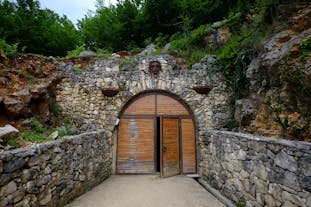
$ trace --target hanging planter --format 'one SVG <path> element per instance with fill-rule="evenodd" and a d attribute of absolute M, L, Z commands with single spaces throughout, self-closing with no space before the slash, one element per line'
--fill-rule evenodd
<path fill-rule="evenodd" d="M 103 94 L 104 95 L 108 97 L 113 97 L 119 93 L 119 89 L 113 88 L 101 88 L 101 90 Z"/>
<path fill-rule="evenodd" d="M 199 94 L 208 94 L 212 89 L 212 87 L 210 86 L 204 85 L 201 85 L 197 86 L 193 86 L 195 87 L 191 88 Z"/>

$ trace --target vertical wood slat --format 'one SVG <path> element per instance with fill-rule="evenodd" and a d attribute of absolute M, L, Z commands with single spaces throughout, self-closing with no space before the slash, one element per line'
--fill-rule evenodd
<path fill-rule="evenodd" d="M 155 161 L 154 152 L 154 119 L 121 119 L 119 126 L 118 146 L 117 153 L 117 173 L 121 174 L 123 173 L 127 174 L 132 173 L 154 173 L 154 159 Z"/>
<path fill-rule="evenodd" d="M 126 115 L 154 115 L 155 113 L 155 95 L 147 95 L 143 97 L 136 100 L 131 104 L 128 107 L 124 112 L 123 114 Z"/>
<path fill-rule="evenodd" d="M 155 148 L 155 137 L 157 124 L 155 120 L 157 116 L 163 117 L 161 122 L 161 126 L 169 125 L 164 128 L 168 134 L 179 137 L 179 133 L 181 140 L 177 140 L 174 144 L 169 140 L 165 140 L 161 145 L 165 144 L 169 146 L 171 151 L 174 151 L 175 153 L 168 155 L 161 154 L 161 161 L 163 162 L 165 156 L 167 161 L 165 166 L 161 162 L 161 172 L 165 171 L 167 176 L 182 173 L 196 173 L 196 158 L 195 135 L 195 127 L 192 119 L 188 118 L 179 118 L 181 123 L 178 123 L 178 118 L 168 117 L 170 116 L 179 117 L 183 115 L 190 115 L 190 114 L 186 107 L 176 99 L 173 98 L 165 94 L 152 93 L 152 94 L 145 95 L 133 101 L 126 109 L 123 113 L 124 117 L 120 122 L 118 134 L 117 165 L 117 173 L 121 174 L 123 173 L 128 174 L 151 173 L 155 172 L 155 159 L 157 155 Z M 132 130 L 130 129 L 129 125 L 136 126 L 136 128 Z M 175 130 L 175 132 L 168 132 L 171 130 Z M 131 121 L 125 117 L 129 118 L 132 117 Z M 176 119 L 175 125 L 173 124 L 175 118 Z M 174 159 L 172 155 L 177 155 Z M 178 167 L 175 166 L 177 163 Z"/>
<path fill-rule="evenodd" d="M 164 118 L 166 117 L 162 118 L 162 151 L 163 167 L 162 176 L 165 177 L 172 176 L 180 173 L 179 160 L 179 127 L 178 118 Z"/>
<path fill-rule="evenodd" d="M 194 124 L 192 119 L 183 119 L 181 120 L 182 136 L 182 155 L 183 169 L 183 173 L 196 173 L 196 152 L 195 133 Z"/>
<path fill-rule="evenodd" d="M 189 115 L 189 113 L 187 109 L 178 101 L 168 96 L 164 95 L 157 95 L 157 115 Z"/>

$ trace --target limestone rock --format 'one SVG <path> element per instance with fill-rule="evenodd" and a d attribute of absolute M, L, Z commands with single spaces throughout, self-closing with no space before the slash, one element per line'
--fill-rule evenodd
<path fill-rule="evenodd" d="M 150 55 L 154 52 L 156 51 L 156 45 L 155 44 L 151 44 L 149 45 L 144 49 L 146 50 L 144 50 L 140 53 L 138 54 L 141 55 Z"/>
<path fill-rule="evenodd" d="M 2 187 L 1 188 L 0 193 L 0 197 L 5 197 L 16 191 L 17 187 L 16 183 L 13 181 L 10 182 L 6 185 Z"/>
<path fill-rule="evenodd" d="M 286 169 L 292 172 L 297 172 L 297 162 L 293 157 L 282 151 L 279 153 L 278 153 L 274 159 L 274 164 L 275 164 L 280 167 L 284 169 Z"/>
<path fill-rule="evenodd" d="M 19 130 L 14 127 L 10 125 L 5 125 L 4 127 L 0 127 L 0 138 L 3 139 L 7 138 L 8 137 L 13 134 L 18 134 L 19 132 Z"/>
<path fill-rule="evenodd" d="M 56 131 L 49 135 L 49 139 L 50 137 L 51 139 L 56 140 L 59 135 L 59 133 L 60 132 Z"/>
<path fill-rule="evenodd" d="M 40 194 L 38 198 L 39 202 L 40 205 L 44 205 L 48 204 L 51 200 L 52 199 L 52 195 L 50 191 L 51 190 L 48 190 L 44 191 L 44 192 Z"/>
<path fill-rule="evenodd" d="M 85 50 L 85 51 L 80 52 L 79 56 L 81 57 L 86 56 L 96 56 L 97 54 L 93 51 L 89 50 Z"/>
<path fill-rule="evenodd" d="M 257 107 L 255 102 L 251 100 L 247 99 L 241 99 L 236 101 L 235 106 L 236 107 L 235 114 L 234 116 L 236 121 L 238 121 L 241 126 L 245 126 L 250 124 L 251 122 L 255 117 L 257 111 Z"/>
<path fill-rule="evenodd" d="M 297 207 L 297 206 L 288 201 L 287 201 L 281 206 L 284 207 Z"/>
<path fill-rule="evenodd" d="M 176 58 L 175 60 L 175 64 L 173 69 L 176 70 L 183 70 L 187 69 L 188 65 L 187 60 L 183 58 Z"/>

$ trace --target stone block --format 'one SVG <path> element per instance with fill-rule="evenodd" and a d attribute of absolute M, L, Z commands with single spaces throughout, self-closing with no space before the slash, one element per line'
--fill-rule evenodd
<path fill-rule="evenodd" d="M 248 148 L 252 149 L 253 150 L 258 153 L 265 153 L 267 149 L 266 144 L 262 142 L 260 142 L 256 140 L 257 141 L 250 141 L 248 144 Z"/>
<path fill-rule="evenodd" d="M 25 159 L 21 158 L 16 158 L 9 162 L 4 164 L 4 172 L 7 173 L 11 173 L 21 168 L 26 164 Z"/>
<path fill-rule="evenodd" d="M 301 206 L 305 205 L 302 203 L 304 203 L 300 197 L 296 195 L 289 193 L 285 191 L 282 192 L 282 197 L 283 201 L 288 201 L 296 206 Z"/>
<path fill-rule="evenodd" d="M 13 134 L 18 134 L 19 132 L 19 130 L 18 130 L 14 127 L 10 125 L 5 125 L 4 127 L 0 127 L 0 138 L 3 139 L 7 138 L 8 137 Z"/>
<path fill-rule="evenodd" d="M 303 174 L 305 176 L 311 176 L 311 153 L 308 157 L 308 155 L 300 159 L 299 159 L 298 163 L 299 169 L 299 173 Z"/>
<path fill-rule="evenodd" d="M 51 201 L 52 197 L 51 191 L 49 190 L 50 189 L 46 190 L 40 194 L 39 193 L 38 200 L 40 205 L 46 205 Z"/>
<path fill-rule="evenodd" d="M 284 185 L 290 188 L 295 190 L 299 190 L 300 189 L 298 179 L 295 173 L 294 173 L 287 171 L 286 171 L 284 175 Z"/>
<path fill-rule="evenodd" d="M 297 207 L 297 206 L 288 201 L 284 201 L 286 202 L 281 206 L 284 207 Z"/>
<path fill-rule="evenodd" d="M 305 176 L 307 177 L 300 178 L 299 181 L 300 186 L 305 190 L 309 192 L 311 192 L 311 176 Z"/>
<path fill-rule="evenodd" d="M 268 207 L 277 207 L 276 201 L 275 200 L 271 195 L 267 194 L 264 196 L 265 202 L 266 203 Z"/>
<path fill-rule="evenodd" d="M 17 186 L 15 182 L 13 181 L 10 182 L 6 185 L 1 187 L 0 193 L 0 197 L 5 197 L 13 193 L 17 190 Z"/>
<path fill-rule="evenodd" d="M 268 190 L 268 184 L 265 182 L 257 178 L 255 178 L 254 181 L 256 192 L 257 193 L 266 193 Z"/>
<path fill-rule="evenodd" d="M 284 169 L 286 169 L 292 172 L 297 172 L 297 168 L 298 168 L 297 162 L 294 157 L 291 156 L 287 154 L 283 151 L 282 151 L 278 153 L 274 159 L 274 164 Z"/>

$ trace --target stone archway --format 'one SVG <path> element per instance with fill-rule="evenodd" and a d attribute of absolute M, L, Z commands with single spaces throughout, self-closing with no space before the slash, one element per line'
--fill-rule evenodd
<path fill-rule="evenodd" d="M 116 161 L 116 174 L 132 174 L 153 173 L 160 172 L 162 176 L 170 176 L 178 174 L 183 174 L 196 173 L 197 169 L 195 124 L 193 114 L 189 107 L 181 100 L 176 96 L 171 94 L 158 91 L 153 91 L 140 94 L 129 101 L 121 112 L 118 130 Z"/>

